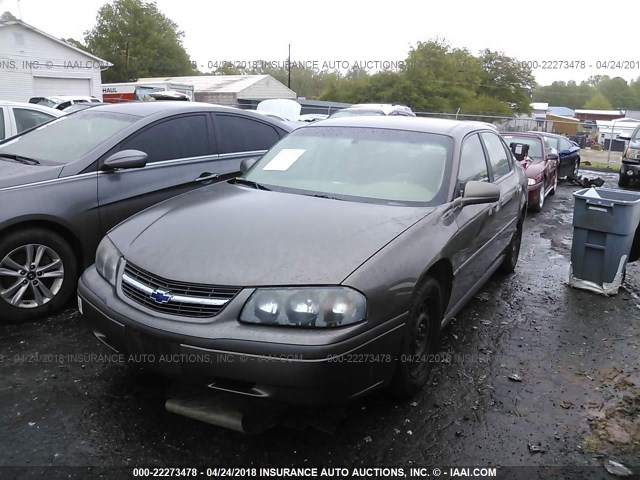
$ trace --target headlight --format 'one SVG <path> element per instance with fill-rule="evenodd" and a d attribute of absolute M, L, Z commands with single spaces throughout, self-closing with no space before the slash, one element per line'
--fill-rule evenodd
<path fill-rule="evenodd" d="M 116 275 L 118 263 L 121 257 L 121 254 L 109 239 L 109 238 L 105 236 L 98 246 L 96 254 L 95 266 L 99 274 L 112 285 L 115 286 L 116 280 Z"/>
<path fill-rule="evenodd" d="M 527 181 L 529 186 L 534 185 L 536 184 L 536 180 L 532 178 L 528 178 L 528 180 Z"/>
<path fill-rule="evenodd" d="M 246 303 L 240 315 L 240 321 L 253 324 L 329 328 L 353 324 L 364 321 L 366 317 L 366 299 L 361 293 L 346 287 L 303 287 L 299 288 L 258 288 L 251 296 Z"/>
<path fill-rule="evenodd" d="M 624 157 L 635 160 L 640 159 L 640 150 L 638 149 L 634 149 L 628 148 L 625 152 Z"/>

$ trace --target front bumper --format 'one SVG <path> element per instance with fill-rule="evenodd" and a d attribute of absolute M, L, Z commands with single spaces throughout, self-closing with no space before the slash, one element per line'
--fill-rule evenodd
<path fill-rule="evenodd" d="M 532 185 L 528 185 L 527 187 L 528 193 L 528 201 L 530 205 L 534 204 L 538 202 L 543 183 L 539 182 Z"/>
<path fill-rule="evenodd" d="M 244 325 L 234 321 L 235 338 L 221 338 L 216 336 L 216 320 L 208 324 L 161 320 L 120 300 L 112 287 L 96 271 L 94 267 L 90 267 L 78 282 L 78 294 L 84 317 L 95 336 L 104 344 L 127 357 L 128 361 L 142 363 L 144 367 L 164 375 L 235 394 L 300 404 L 315 404 L 341 402 L 358 397 L 389 382 L 397 362 L 406 314 L 373 328 L 363 329 L 363 325 L 342 328 L 340 332 L 316 332 L 335 342 L 300 345 L 301 336 L 315 331 L 298 332 L 286 327 L 268 327 Z M 262 331 L 269 341 L 241 338 L 242 331 L 253 333 Z M 234 315 L 234 311 L 224 311 L 227 316 Z M 152 325 L 155 321 L 163 327 L 157 328 Z"/>

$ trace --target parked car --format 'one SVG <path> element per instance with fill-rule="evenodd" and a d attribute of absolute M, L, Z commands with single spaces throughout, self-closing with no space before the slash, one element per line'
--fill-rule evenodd
<path fill-rule="evenodd" d="M 549 146 L 557 152 L 559 159 L 559 177 L 565 178 L 569 175 L 577 176 L 579 172 L 580 160 L 580 148 L 577 143 L 561 135 L 543 132 L 536 132 L 543 136 Z"/>
<path fill-rule="evenodd" d="M 0 141 L 14 136 L 27 130 L 52 120 L 62 115 L 60 111 L 43 106 L 19 102 L 8 102 L 4 101 L 0 103 Z"/>
<path fill-rule="evenodd" d="M 503 132 L 502 136 L 511 149 L 516 159 L 525 170 L 528 183 L 529 207 L 534 211 L 538 212 L 542 210 L 547 196 L 555 194 L 559 176 L 559 164 L 557 152 L 545 142 L 545 137 L 537 133 L 525 133 Z"/>
<path fill-rule="evenodd" d="M 33 97 L 29 99 L 29 103 L 42 105 L 59 110 L 63 110 L 69 106 L 78 103 L 95 102 L 100 104 L 100 99 L 92 96 L 80 96 L 58 95 L 60 96 L 38 97 Z"/>
<path fill-rule="evenodd" d="M 212 182 L 236 176 L 242 159 L 259 157 L 290 130 L 286 126 L 251 112 L 193 102 L 167 102 L 114 103 L 95 107 L 61 117 L 0 145 L 0 194 L 2 205 L 0 212 L 0 319 L 23 320 L 52 312 L 64 304 L 74 292 L 79 272 L 93 262 L 96 246 L 109 229 L 129 216 L 162 200 Z"/>
<path fill-rule="evenodd" d="M 324 114 L 303 114 L 298 117 L 298 120 L 302 122 L 312 122 L 326 119 L 330 115 Z"/>
<path fill-rule="evenodd" d="M 349 107 L 339 110 L 331 114 L 329 118 L 337 118 L 351 116 L 369 116 L 373 115 L 378 116 L 416 116 L 409 107 L 403 105 L 389 104 L 354 104 Z"/>
<path fill-rule="evenodd" d="M 628 145 L 623 154 L 621 161 L 621 166 L 619 174 L 618 185 L 622 187 L 627 187 L 630 185 L 630 181 L 640 179 L 640 126 L 638 126 L 629 137 L 620 136 L 619 138 L 629 141 Z"/>
<path fill-rule="evenodd" d="M 315 403 L 351 399 L 387 385 L 400 395 L 414 395 L 425 384 L 442 329 L 498 268 L 511 273 L 516 267 L 527 203 L 526 177 L 500 136 L 481 123 L 416 118 L 354 117 L 324 120 L 295 130 L 270 150 L 241 177 L 183 195 L 141 212 L 110 231 L 97 249 L 95 265 L 86 270 L 79 283 L 79 306 L 89 326 L 99 340 L 119 352 L 176 355 L 177 362 L 153 362 L 146 365 L 168 375 L 191 378 L 213 389 L 288 402 Z"/>

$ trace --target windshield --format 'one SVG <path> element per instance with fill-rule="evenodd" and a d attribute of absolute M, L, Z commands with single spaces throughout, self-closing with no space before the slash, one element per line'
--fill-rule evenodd
<path fill-rule="evenodd" d="M 262 157 L 247 174 L 246 179 L 276 190 L 287 190 L 309 195 L 324 195 L 345 200 L 401 203 L 417 202 L 435 205 L 442 203 L 449 169 L 453 140 L 447 136 L 411 131 L 355 127 L 316 127 L 299 129 L 286 137 Z"/>
<path fill-rule="evenodd" d="M 559 140 L 557 137 L 545 136 L 544 135 L 545 141 L 549 147 L 555 149 L 555 150 L 559 150 Z"/>
<path fill-rule="evenodd" d="M 56 119 L 22 135 L 0 146 L 0 154 L 8 154 L 21 156 L 37 160 L 41 162 L 70 163 L 77 160 L 129 125 L 141 118 L 137 116 L 117 113 L 96 111 L 92 108 Z"/>
<path fill-rule="evenodd" d="M 35 104 L 46 106 L 52 108 L 56 108 L 54 107 L 58 104 L 46 98 L 42 98 L 35 102 Z"/>
<path fill-rule="evenodd" d="M 640 126 L 638 126 L 635 130 L 631 136 L 631 140 L 635 142 L 640 142 Z"/>
<path fill-rule="evenodd" d="M 542 150 L 542 145 L 539 139 L 531 137 L 519 136 L 513 136 L 509 135 L 504 137 L 505 142 L 511 147 L 511 143 L 518 143 L 528 145 L 529 147 L 528 155 L 532 158 L 537 159 L 542 159 L 543 155 Z"/>
<path fill-rule="evenodd" d="M 331 118 L 347 117 L 352 116 L 372 116 L 370 115 L 385 116 L 384 112 L 380 110 L 376 110 L 359 108 L 355 109 L 347 109 L 338 111 L 331 115 Z"/>

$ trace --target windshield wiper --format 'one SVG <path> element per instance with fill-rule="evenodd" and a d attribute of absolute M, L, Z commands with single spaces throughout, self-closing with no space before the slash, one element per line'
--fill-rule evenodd
<path fill-rule="evenodd" d="M 318 198 L 330 199 L 335 200 L 343 200 L 343 199 L 325 194 L 311 194 L 313 195 L 308 195 L 310 196 Z"/>
<path fill-rule="evenodd" d="M 263 185 L 245 178 L 238 177 L 238 178 L 233 179 L 233 182 L 245 185 L 252 187 L 256 189 L 269 191 L 272 190 Z"/>
<path fill-rule="evenodd" d="M 0 157 L 7 158 L 11 159 L 20 163 L 21 163 L 29 165 L 40 165 L 40 161 L 26 157 L 13 154 L 0 153 Z"/>

